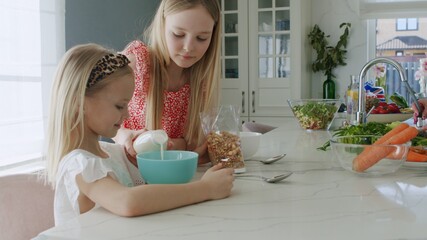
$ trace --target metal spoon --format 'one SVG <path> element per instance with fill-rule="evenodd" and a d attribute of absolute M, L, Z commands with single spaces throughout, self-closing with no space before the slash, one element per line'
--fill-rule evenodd
<path fill-rule="evenodd" d="M 275 162 L 281 159 L 286 156 L 286 154 L 282 154 L 280 155 L 274 156 L 269 158 L 260 160 L 256 159 L 248 159 L 243 161 L 258 161 L 264 164 L 270 164 Z"/>
<path fill-rule="evenodd" d="M 294 172 L 287 172 L 285 173 L 280 175 L 274 176 L 270 178 L 259 175 L 247 174 L 240 174 L 234 176 L 236 177 L 253 177 L 260 178 L 265 181 L 269 183 L 275 183 L 283 180 L 290 176 Z"/>

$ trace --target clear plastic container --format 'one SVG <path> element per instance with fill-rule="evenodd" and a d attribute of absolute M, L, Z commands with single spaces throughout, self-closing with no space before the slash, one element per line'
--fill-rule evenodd
<path fill-rule="evenodd" d="M 352 75 L 350 75 L 350 84 L 348 88 L 346 96 L 347 116 L 347 123 L 352 125 L 356 124 L 356 114 L 358 110 L 358 98 L 359 84 L 359 80 L 358 76 Z"/>
<path fill-rule="evenodd" d="M 145 132 L 140 135 L 134 140 L 133 145 L 134 148 L 137 153 L 140 153 L 154 151 L 162 151 L 166 150 L 167 146 L 168 138 L 167 133 L 163 130 L 151 130 L 146 132 Z"/>
<path fill-rule="evenodd" d="M 227 131 L 223 131 L 215 132 L 213 131 L 207 134 L 208 152 L 209 156 L 212 164 L 215 165 L 219 163 L 222 163 L 224 167 L 230 168 L 234 168 L 234 173 L 242 173 L 246 171 L 242 152 L 241 147 L 240 137 L 236 134 Z"/>

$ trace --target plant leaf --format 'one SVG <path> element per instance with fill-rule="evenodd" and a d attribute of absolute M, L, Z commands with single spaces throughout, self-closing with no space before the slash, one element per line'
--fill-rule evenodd
<path fill-rule="evenodd" d="M 328 45 L 328 39 L 331 35 L 326 35 L 320 28 L 317 24 L 314 25 L 312 30 L 308 35 L 309 41 L 311 45 L 318 55 L 312 65 L 312 69 L 314 72 L 323 71 L 326 76 L 331 76 L 335 77 L 332 71 L 339 66 L 343 66 L 347 65 L 345 61 L 346 57 L 345 56 L 347 52 L 346 49 L 350 32 L 351 23 L 342 23 L 338 26 L 341 28 L 345 28 L 343 32 L 335 46 Z"/>

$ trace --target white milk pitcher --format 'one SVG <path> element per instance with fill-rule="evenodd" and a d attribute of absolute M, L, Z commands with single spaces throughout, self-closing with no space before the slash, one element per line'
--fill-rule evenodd
<path fill-rule="evenodd" d="M 166 150 L 167 147 L 168 137 L 165 131 L 163 130 L 152 130 L 143 133 L 136 138 L 133 143 L 133 146 L 136 152 L 139 153 L 154 151 L 162 151 Z"/>

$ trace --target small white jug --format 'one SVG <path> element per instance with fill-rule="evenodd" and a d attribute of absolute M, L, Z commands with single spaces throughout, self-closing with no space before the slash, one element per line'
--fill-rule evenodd
<path fill-rule="evenodd" d="M 133 146 L 136 152 L 138 153 L 154 151 L 166 150 L 167 146 L 168 138 L 167 133 L 163 130 L 151 130 L 143 133 L 136 138 L 133 143 Z"/>

